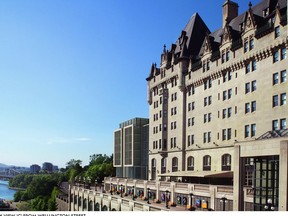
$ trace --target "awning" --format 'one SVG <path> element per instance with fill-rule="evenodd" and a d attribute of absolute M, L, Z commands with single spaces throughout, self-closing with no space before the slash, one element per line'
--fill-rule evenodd
<path fill-rule="evenodd" d="M 174 172 L 162 174 L 157 175 L 159 176 L 170 177 L 205 177 L 222 178 L 233 178 L 233 171 L 182 171 L 178 172 Z"/>

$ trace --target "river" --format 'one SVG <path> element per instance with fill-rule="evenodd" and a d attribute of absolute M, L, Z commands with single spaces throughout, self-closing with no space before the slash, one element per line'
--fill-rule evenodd
<path fill-rule="evenodd" d="M 16 191 L 11 189 L 9 189 L 8 185 L 8 181 L 6 181 L 0 180 L 0 198 L 3 199 L 8 200 L 12 200 L 14 199 L 14 195 Z"/>

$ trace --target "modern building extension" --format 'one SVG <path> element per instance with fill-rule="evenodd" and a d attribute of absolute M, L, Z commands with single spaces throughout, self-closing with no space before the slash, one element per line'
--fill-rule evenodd
<path fill-rule="evenodd" d="M 250 2 L 246 11 L 239 15 L 237 3 L 227 0 L 223 3 L 223 21 L 218 30 L 211 32 L 197 12 L 193 15 L 175 43 L 168 48 L 164 46 L 160 67 L 153 63 L 148 79 L 148 101 L 150 109 L 149 134 L 149 161 L 148 180 L 163 181 L 178 181 L 196 184 L 225 185 L 233 186 L 233 210 L 263 210 L 269 200 L 276 210 L 288 210 L 288 186 L 287 182 L 288 170 L 288 130 L 286 124 L 288 113 L 286 97 L 288 89 L 287 68 L 287 0 L 264 0 L 254 6 Z M 253 203 L 245 203 L 243 186 L 251 188 L 253 196 Z"/>
<path fill-rule="evenodd" d="M 116 169 L 116 176 L 119 177 L 138 179 L 147 179 L 148 157 L 149 128 L 149 119 L 141 118 L 135 118 L 124 122 L 119 125 L 119 129 L 114 132 L 114 153 L 113 164 Z"/>

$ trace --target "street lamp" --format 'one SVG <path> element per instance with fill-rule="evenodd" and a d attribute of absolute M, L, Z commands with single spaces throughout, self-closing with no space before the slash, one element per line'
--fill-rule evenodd
<path fill-rule="evenodd" d="M 121 183 L 120 188 L 121 199 L 123 196 L 123 185 Z"/>
<path fill-rule="evenodd" d="M 147 204 L 151 204 L 149 201 L 150 188 L 147 188 L 148 192 L 147 193 L 147 197 L 148 199 Z"/>
<path fill-rule="evenodd" d="M 135 187 L 133 185 L 132 190 L 132 200 L 135 200 L 134 193 L 134 189 Z"/>
<path fill-rule="evenodd" d="M 165 191 L 166 195 L 166 208 L 169 209 L 168 203 L 168 199 L 169 191 L 167 190 Z"/>
<path fill-rule="evenodd" d="M 221 199 L 220 197 L 220 202 L 224 203 L 223 204 L 223 211 L 225 211 L 225 203 L 229 202 L 226 200 L 228 200 L 225 196 L 224 194 Z"/>
<path fill-rule="evenodd" d="M 190 198 L 190 209 L 188 210 L 192 211 L 192 199 L 194 196 L 194 194 L 192 193 L 189 194 Z"/>
<path fill-rule="evenodd" d="M 272 204 L 273 201 L 271 201 L 273 200 L 269 198 L 267 201 L 267 205 L 264 206 L 265 211 L 274 211 L 275 209 L 275 208 Z"/>

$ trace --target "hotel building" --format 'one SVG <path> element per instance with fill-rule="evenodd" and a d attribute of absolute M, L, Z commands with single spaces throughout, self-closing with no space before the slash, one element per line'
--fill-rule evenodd
<path fill-rule="evenodd" d="M 244 210 L 244 194 L 243 187 L 251 187 L 253 194 L 253 203 L 250 209 L 261 210 L 270 198 L 275 209 L 287 210 L 288 142 L 288 130 L 286 126 L 288 115 L 286 96 L 288 88 L 287 73 L 287 0 L 264 0 L 254 6 L 250 2 L 246 11 L 238 16 L 238 3 L 227 0 L 223 4 L 222 25 L 218 30 L 211 32 L 197 12 L 193 15 L 175 43 L 168 48 L 164 45 L 160 66 L 153 64 L 148 78 L 148 101 L 150 110 L 149 143 L 149 162 L 148 179 L 158 181 L 178 181 L 196 184 L 227 185 L 233 185 L 233 210 Z"/>

